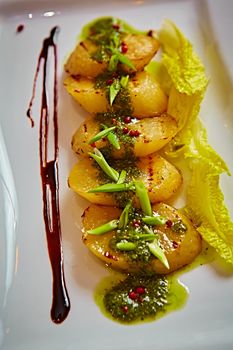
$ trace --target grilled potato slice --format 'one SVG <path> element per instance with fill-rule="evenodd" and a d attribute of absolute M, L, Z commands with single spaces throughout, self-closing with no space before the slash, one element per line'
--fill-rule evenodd
<path fill-rule="evenodd" d="M 135 70 L 130 69 L 127 65 L 121 65 L 121 68 L 126 72 L 131 73 L 134 71 L 139 71 L 143 69 L 151 60 L 159 49 L 159 41 L 152 36 L 148 36 L 143 34 L 128 34 L 122 39 L 126 45 L 128 50 L 124 55 L 130 59 L 134 66 Z"/>
<path fill-rule="evenodd" d="M 126 125 L 129 130 L 135 130 L 139 131 L 139 137 L 133 137 L 134 143 L 132 147 L 132 150 L 135 156 L 139 157 L 143 157 L 155 152 L 165 146 L 175 135 L 177 131 L 177 124 L 174 118 L 165 113 L 157 117 L 141 119 Z M 90 117 L 84 121 L 75 133 L 72 139 L 72 149 L 79 155 L 84 156 L 88 156 L 88 152 L 91 152 L 94 148 L 87 142 L 100 131 L 99 127 L 99 123 L 94 117 Z M 112 148 L 112 156 L 115 158 L 121 158 L 128 146 L 121 142 L 120 143 L 121 149 L 119 150 Z M 95 144 L 98 149 L 105 147 L 109 147 L 109 143 L 106 138 L 98 141 Z"/>
<path fill-rule="evenodd" d="M 182 178 L 180 172 L 170 163 L 159 155 L 154 154 L 147 157 L 138 159 L 137 164 L 140 174 L 137 179 L 142 181 L 148 189 L 150 199 L 152 203 L 163 201 L 172 196 L 180 186 L 182 182 Z M 95 204 L 109 205 L 110 206 L 119 205 L 118 198 L 115 193 L 89 193 L 88 191 L 101 185 L 100 173 L 98 165 L 92 159 L 84 158 L 75 165 L 70 173 L 68 181 L 70 188 L 84 198 Z M 137 205 L 136 198 L 135 200 L 135 205 Z"/>
<path fill-rule="evenodd" d="M 78 44 L 75 49 L 71 54 L 68 59 L 65 65 L 65 71 L 69 74 L 74 76 L 79 75 L 86 77 L 94 78 L 98 75 L 106 70 L 107 66 L 107 62 L 105 61 L 99 62 L 93 59 L 92 56 L 97 50 L 97 46 L 91 40 L 87 39 Z M 146 35 L 140 34 L 126 34 L 122 39 L 127 48 L 127 51 L 124 55 L 131 60 L 135 68 L 134 70 L 129 68 L 127 65 L 123 64 L 121 65 L 121 69 L 125 71 L 131 73 L 143 69 L 145 65 L 147 65 L 153 57 L 157 51 L 159 47 L 159 43 L 154 37 L 150 37 Z"/>
<path fill-rule="evenodd" d="M 134 77 L 129 80 L 128 89 L 130 97 L 130 101 L 133 111 L 133 117 L 140 118 L 144 118 L 157 116 L 166 111 L 167 107 L 167 97 L 154 77 L 143 70 L 142 72 L 136 73 Z M 68 76 L 64 81 L 64 85 L 70 95 L 87 111 L 92 114 L 95 114 L 99 112 L 107 112 L 110 108 L 105 91 L 99 88 L 95 88 L 94 81 L 84 77 L 76 77 Z"/>
<path fill-rule="evenodd" d="M 98 62 L 92 58 L 92 54 L 97 50 L 97 46 L 90 40 L 86 39 L 78 44 L 74 50 L 69 57 L 65 65 L 65 70 L 68 74 L 76 76 L 77 75 L 81 75 L 86 77 L 93 78 L 102 73 L 107 67 L 107 62 Z"/>
<path fill-rule="evenodd" d="M 87 234 L 88 230 L 95 228 L 111 220 L 119 218 L 121 211 L 119 208 L 93 205 L 89 206 L 84 212 L 83 217 L 83 226 L 84 228 L 83 241 L 90 251 L 103 261 L 113 268 L 122 270 L 128 272 L 136 272 L 143 268 L 145 270 L 153 271 L 159 274 L 167 274 L 177 270 L 182 267 L 192 262 L 201 250 L 201 239 L 199 234 L 188 219 L 181 212 L 163 203 L 160 203 L 153 206 L 153 211 L 157 212 L 160 215 L 164 216 L 169 220 L 181 220 L 187 226 L 187 231 L 181 233 L 179 232 L 175 232 L 165 224 L 163 225 L 157 226 L 158 231 L 159 243 L 167 258 L 170 267 L 168 270 L 157 258 L 152 258 L 148 265 L 143 265 L 137 261 L 131 261 L 123 252 L 112 250 L 109 246 L 109 242 L 114 235 L 114 231 L 109 232 L 98 236 Z"/>

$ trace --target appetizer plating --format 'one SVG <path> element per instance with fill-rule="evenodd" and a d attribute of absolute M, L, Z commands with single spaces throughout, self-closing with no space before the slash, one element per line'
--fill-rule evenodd
<path fill-rule="evenodd" d="M 142 33 L 128 26 L 122 21 L 112 18 L 101 18 L 84 27 L 81 40 L 64 65 L 68 76 L 64 82 L 67 91 L 92 115 L 78 129 L 72 139 L 72 146 L 75 152 L 83 158 L 73 169 L 69 177 L 69 185 L 76 192 L 93 203 L 85 211 L 83 217 L 83 241 L 94 254 L 114 268 L 130 273 L 140 273 L 132 276 L 106 294 L 104 298 L 104 305 L 114 318 L 127 322 L 155 315 L 159 309 L 166 307 L 169 290 L 169 279 L 157 274 L 168 274 L 193 261 L 201 250 L 201 235 L 209 243 L 229 262 L 233 263 L 233 249 L 230 236 L 233 232 L 233 228 L 218 183 L 220 173 L 228 170 L 225 164 L 208 144 L 205 131 L 198 117 L 199 109 L 207 84 L 203 65 L 193 52 L 191 45 L 174 24 L 167 22 L 157 34 L 152 31 Z M 178 189 L 182 182 L 182 174 L 169 160 L 182 158 L 191 169 L 191 178 L 187 192 L 187 205 L 181 212 L 165 203 Z M 161 45 L 162 51 L 162 62 L 149 63 Z M 207 195 L 204 201 L 200 200 L 200 190 Z M 218 224 L 219 219 L 224 221 L 224 227 Z M 205 174 L 205 180 L 200 175 L 201 171 Z"/>

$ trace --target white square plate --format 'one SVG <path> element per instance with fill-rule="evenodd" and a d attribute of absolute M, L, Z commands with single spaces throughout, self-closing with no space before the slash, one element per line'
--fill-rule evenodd
<path fill-rule="evenodd" d="M 72 350 L 76 349 L 87 350 L 155 350 L 233 349 L 233 273 L 216 269 L 213 265 L 203 266 L 183 275 L 181 279 L 189 288 L 190 294 L 186 307 L 155 322 L 131 326 L 124 326 L 113 322 L 103 316 L 93 300 L 93 291 L 100 279 L 108 274 L 104 266 L 88 253 L 80 238 L 80 216 L 86 204 L 67 189 L 67 176 L 76 159 L 69 147 L 72 134 L 86 114 L 75 104 L 62 87 L 63 65 L 66 56 L 74 47 L 77 35 L 84 24 L 97 17 L 107 15 L 117 16 L 142 29 L 159 28 L 164 18 L 169 18 L 174 21 L 191 41 L 206 66 L 210 82 L 201 111 L 201 116 L 207 128 L 210 142 L 224 158 L 232 170 L 233 135 L 232 69 L 228 64 L 233 60 L 232 43 L 232 1 L 156 0 L 127 0 L 45 1 L 5 1 L 0 2 L 0 202 L 0 348 L 6 350 Z M 40 98 L 40 87 L 33 109 L 35 128 L 31 129 L 26 113 L 32 90 L 33 79 L 42 42 L 54 25 L 59 25 L 58 46 L 60 180 L 60 204 L 66 279 L 71 301 L 71 311 L 66 321 L 60 325 L 53 324 L 50 319 L 51 291 L 51 274 L 42 215 L 41 184 L 39 169 L 38 130 Z M 223 175 L 222 184 L 227 204 L 232 214 L 233 181 Z M 15 33 L 18 25 L 24 25 L 23 32 Z"/>

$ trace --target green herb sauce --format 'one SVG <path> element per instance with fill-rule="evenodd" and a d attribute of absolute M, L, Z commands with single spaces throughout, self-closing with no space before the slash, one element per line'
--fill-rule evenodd
<path fill-rule="evenodd" d="M 112 320 L 128 325 L 144 322 L 150 322 L 164 316 L 169 312 L 180 309 L 186 302 L 188 295 L 187 289 L 181 284 L 175 276 L 169 276 L 169 277 L 154 275 L 124 275 L 119 273 L 115 273 L 110 276 L 102 280 L 96 288 L 94 296 L 96 302 L 103 314 Z"/>
<path fill-rule="evenodd" d="M 132 325 L 144 322 L 151 322 L 165 316 L 171 312 L 180 310 L 185 305 L 188 298 L 188 288 L 183 285 L 179 280 L 179 277 L 183 274 L 192 270 L 202 265 L 213 262 L 218 260 L 219 258 L 214 248 L 210 247 L 207 243 L 203 242 L 203 247 L 202 252 L 190 265 L 186 266 L 172 274 L 166 276 L 146 275 L 127 275 L 119 272 L 111 271 L 110 275 L 102 279 L 94 291 L 94 299 L 103 314 L 110 319 L 125 325 Z M 127 284 L 129 288 L 128 293 L 130 293 L 136 287 L 142 285 L 143 277 L 147 280 L 148 286 L 154 286 L 161 281 L 165 281 L 162 291 L 162 301 L 163 307 L 158 307 L 155 313 L 156 306 L 151 314 L 147 313 L 150 298 L 148 298 L 148 304 L 140 303 L 140 308 L 136 306 L 136 312 L 130 313 L 126 318 L 124 306 L 128 306 L 124 302 L 129 300 L 125 297 L 126 293 L 123 287 Z M 119 298 L 115 295 L 115 305 L 106 302 L 109 298 L 110 293 L 114 293 L 115 290 L 119 294 L 123 293 Z M 152 290 L 151 303 L 155 305 L 159 302 L 160 295 L 156 299 L 156 291 L 154 296 Z M 127 277 L 128 279 L 125 284 L 122 284 Z M 115 311 L 108 310 L 110 306 Z M 133 282 L 131 286 L 130 282 L 131 277 Z M 223 268 L 225 271 L 226 267 L 224 264 Z M 122 310 L 118 310 L 122 305 Z M 130 305 L 133 305 L 130 300 Z"/>

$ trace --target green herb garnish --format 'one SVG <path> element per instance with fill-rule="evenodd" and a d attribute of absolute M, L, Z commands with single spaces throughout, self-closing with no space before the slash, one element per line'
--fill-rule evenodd
<path fill-rule="evenodd" d="M 88 193 L 106 192 L 107 193 L 116 192 L 120 192 L 132 190 L 134 187 L 132 183 L 108 183 L 94 188 L 88 191 Z"/>
<path fill-rule="evenodd" d="M 145 215 L 152 216 L 152 210 L 149 197 L 148 192 L 143 182 L 139 181 L 135 181 L 134 183 L 136 191 L 136 194 L 139 199 L 142 210 Z"/>
<path fill-rule="evenodd" d="M 126 177 L 127 173 L 126 170 L 122 170 L 118 179 L 117 184 L 120 184 L 125 182 Z"/>
<path fill-rule="evenodd" d="M 119 177 L 119 173 L 108 164 L 103 155 L 97 148 L 94 148 L 94 153 L 89 152 L 88 154 L 94 159 L 105 173 L 112 179 L 116 182 L 117 182 Z"/>
<path fill-rule="evenodd" d="M 142 220 L 144 223 L 151 225 L 164 225 L 166 223 L 167 219 L 167 218 L 157 215 L 159 216 L 151 216 L 143 217 Z"/>
<path fill-rule="evenodd" d="M 101 235 L 110 231 L 114 230 L 118 225 L 118 220 L 113 220 L 111 221 L 106 223 L 94 229 L 90 230 L 87 231 L 88 234 L 93 235 Z"/>
<path fill-rule="evenodd" d="M 115 99 L 121 88 L 120 81 L 117 79 L 116 78 L 110 86 L 109 89 L 109 95 L 110 105 L 112 105 Z"/>
<path fill-rule="evenodd" d="M 121 229 L 126 227 L 128 223 L 129 219 L 129 213 L 132 207 L 132 202 L 130 202 L 132 201 L 128 202 L 121 214 L 120 219 L 119 217 L 119 221 L 118 228 L 120 228 Z"/>
<path fill-rule="evenodd" d="M 136 246 L 136 244 L 132 242 L 125 241 L 121 241 L 121 242 L 116 243 L 116 248 L 123 251 L 130 251 L 135 250 Z"/>
<path fill-rule="evenodd" d="M 116 128 L 114 125 L 113 127 L 105 128 L 105 129 L 101 131 L 90 139 L 88 142 L 88 144 L 92 144 L 105 137 L 112 131 Z"/>
<path fill-rule="evenodd" d="M 168 269 L 170 268 L 169 265 L 168 261 L 163 251 L 158 244 L 158 242 L 156 238 L 153 242 L 149 243 L 148 244 L 149 249 L 152 254 L 162 262 L 164 266 Z"/>

